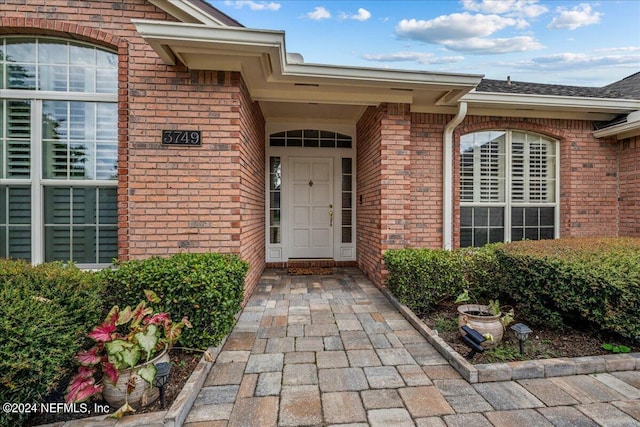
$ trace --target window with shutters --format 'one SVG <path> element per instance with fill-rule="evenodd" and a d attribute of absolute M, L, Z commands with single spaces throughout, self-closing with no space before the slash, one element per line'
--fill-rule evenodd
<path fill-rule="evenodd" d="M 554 238 L 557 234 L 558 213 L 557 194 L 557 163 L 556 158 L 557 142 L 537 134 L 508 130 L 474 132 L 461 137 L 460 148 L 460 246 L 481 246 L 488 243 L 528 239 L 534 240 Z"/>
<path fill-rule="evenodd" d="M 110 263 L 117 253 L 117 54 L 101 48 L 68 40 L 40 37 L 0 37 L 0 257 L 24 258 L 35 263 L 46 261 L 72 261 L 87 267 Z"/>

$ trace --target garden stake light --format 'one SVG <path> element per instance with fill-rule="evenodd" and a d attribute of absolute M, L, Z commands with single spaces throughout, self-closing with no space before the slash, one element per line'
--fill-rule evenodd
<path fill-rule="evenodd" d="M 171 363 L 164 362 L 156 364 L 157 371 L 155 380 L 154 385 L 159 388 L 160 399 L 161 403 L 161 408 L 164 409 L 165 407 L 165 400 L 164 387 L 168 380 L 171 368 Z"/>
<path fill-rule="evenodd" d="M 527 325 L 521 323 L 517 323 L 509 328 L 514 331 L 515 335 L 519 342 L 519 346 L 520 354 L 524 356 L 524 343 L 528 338 L 532 331 Z"/>

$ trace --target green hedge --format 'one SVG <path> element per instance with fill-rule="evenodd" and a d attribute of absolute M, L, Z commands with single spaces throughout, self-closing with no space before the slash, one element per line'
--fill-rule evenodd
<path fill-rule="evenodd" d="M 452 251 L 421 249 L 388 250 L 384 256 L 386 266 L 390 273 L 388 284 L 391 291 L 405 304 L 419 314 L 426 314 L 441 300 L 456 296 L 464 288 L 468 288 L 479 303 L 498 298 L 503 303 L 516 305 L 516 315 L 528 323 L 555 328 L 560 328 L 567 324 L 595 324 L 599 329 L 616 333 L 631 339 L 640 340 L 640 239 L 622 238 L 567 238 L 555 240 L 527 241 L 491 245 L 476 249 L 460 249 Z"/>
<path fill-rule="evenodd" d="M 26 403 L 43 402 L 50 393 L 63 391 L 66 386 L 66 381 L 75 368 L 75 354 L 85 344 L 86 334 L 104 314 L 104 296 L 103 287 L 94 274 L 82 271 L 73 266 L 64 266 L 60 263 L 49 263 L 33 267 L 26 262 L 0 259 L 0 362 L 0 402 Z M 9 415 L 0 413 L 0 425 L 16 425 L 19 419 L 24 420 L 25 416 Z"/>
<path fill-rule="evenodd" d="M 569 238 L 556 240 L 514 242 L 496 249 L 496 258 L 505 279 L 501 287 L 502 293 L 511 297 L 518 305 L 518 311 L 531 322 L 552 327 L 560 327 L 567 322 L 595 323 L 602 330 L 611 331 L 632 339 L 640 339 L 640 251 L 640 239 L 614 238 Z"/>
<path fill-rule="evenodd" d="M 106 283 L 109 304 L 116 304 L 122 307 L 128 305 L 135 306 L 146 288 L 155 291 L 161 299 L 161 303 L 155 304 L 156 310 L 168 312 L 174 320 L 178 321 L 186 315 L 194 328 L 183 330 L 179 345 L 192 348 L 205 349 L 209 346 L 219 343 L 222 338 L 230 332 L 235 320 L 235 314 L 240 310 L 243 299 L 244 279 L 249 266 L 236 255 L 208 254 L 178 254 L 168 258 L 153 257 L 145 260 L 134 260 L 116 263 L 115 269 L 104 270 L 99 274 Z"/>
<path fill-rule="evenodd" d="M 495 257 L 492 246 L 487 246 L 483 248 L 450 251 L 438 249 L 412 249 L 390 250 L 384 253 L 384 263 L 390 273 L 387 283 L 388 287 L 401 302 L 409 307 L 416 313 L 420 315 L 426 314 L 433 310 L 440 301 L 456 296 L 463 290 L 474 284 L 478 289 L 487 287 L 489 282 L 495 278 Z"/>

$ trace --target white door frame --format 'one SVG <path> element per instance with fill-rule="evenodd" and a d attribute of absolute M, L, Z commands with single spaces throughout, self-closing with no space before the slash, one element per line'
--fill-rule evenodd
<path fill-rule="evenodd" d="M 333 239 L 332 258 L 337 261 L 356 261 L 356 148 L 355 125 L 335 124 L 334 125 L 305 123 L 296 124 L 286 123 L 267 123 L 265 137 L 265 234 L 266 262 L 274 263 L 287 261 L 291 258 L 299 258 L 293 251 L 290 244 L 290 225 L 291 217 L 290 208 L 291 204 L 290 183 L 290 159 L 295 157 L 302 158 L 333 158 L 333 190 L 334 210 L 332 235 Z M 269 147 L 269 135 L 286 130 L 294 129 L 314 129 L 327 130 L 352 136 L 352 148 L 289 147 Z M 272 213 L 270 203 L 270 177 L 269 170 L 271 157 L 279 157 L 281 167 L 280 204 L 281 210 L 279 214 L 280 223 L 279 234 L 279 241 L 272 243 L 270 237 L 270 218 Z M 342 243 L 342 179 L 342 161 L 345 157 L 351 159 L 351 205 L 351 242 Z"/>

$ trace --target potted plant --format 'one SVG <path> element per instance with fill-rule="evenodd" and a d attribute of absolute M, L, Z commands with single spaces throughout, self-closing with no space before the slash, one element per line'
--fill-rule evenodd
<path fill-rule="evenodd" d="M 488 305 L 477 304 L 463 304 L 458 306 L 458 323 L 461 336 L 466 334 L 461 328 L 466 325 L 477 331 L 487 339 L 482 345 L 487 348 L 495 347 L 501 340 L 503 336 L 504 330 L 514 319 L 514 311 L 512 307 L 502 310 L 498 300 L 490 300 Z M 464 290 L 457 298 L 455 302 L 457 304 L 469 302 L 471 298 L 468 290 Z"/>
<path fill-rule="evenodd" d="M 90 350 L 79 352 L 76 357 L 81 366 L 67 388 L 66 403 L 82 402 L 101 392 L 104 399 L 111 405 L 119 408 L 112 416 L 118 418 L 129 412 L 135 411 L 134 407 L 143 406 L 156 400 L 159 394 L 154 382 L 157 371 L 156 364 L 169 361 L 168 354 L 169 349 L 179 338 L 183 328 L 191 326 L 186 317 L 176 323 L 172 322 L 168 313 L 156 313 L 147 303 L 157 303 L 161 301 L 153 291 L 145 290 L 146 300 L 141 301 L 134 310 L 128 306 L 122 310 L 117 306 L 112 307 L 102 324 L 93 329 L 87 336 L 96 342 Z"/>

